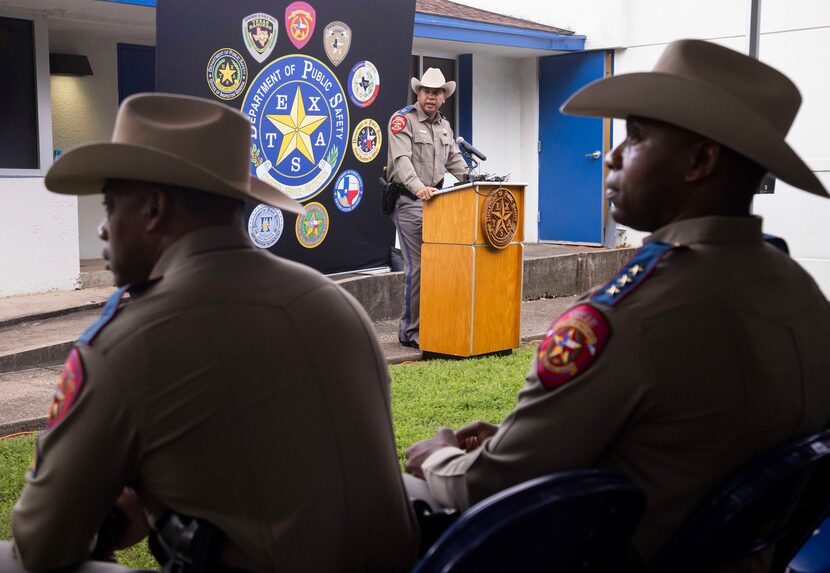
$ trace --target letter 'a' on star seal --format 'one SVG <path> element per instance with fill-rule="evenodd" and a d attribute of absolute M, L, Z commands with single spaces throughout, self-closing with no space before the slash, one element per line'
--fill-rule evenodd
<path fill-rule="evenodd" d="M 537 374 L 542 384 L 549 389 L 554 389 L 570 381 L 589 368 L 598 357 L 610 335 L 610 328 L 604 315 L 594 307 L 587 305 L 579 305 L 564 313 L 550 328 L 537 351 Z"/>
<path fill-rule="evenodd" d="M 285 14 L 285 24 L 290 39 L 293 45 L 299 50 L 303 48 L 310 39 L 316 23 L 316 12 L 307 2 L 298 1 L 290 4 L 286 7 Z"/>
<path fill-rule="evenodd" d="M 324 29 L 323 39 L 325 52 L 332 63 L 337 66 L 343 61 L 348 53 L 351 44 L 352 36 L 352 32 L 349 26 L 342 22 L 338 21 L 334 21 L 327 25 Z"/>
<path fill-rule="evenodd" d="M 305 201 L 315 196 L 333 181 L 341 165 L 349 144 L 349 120 L 348 101 L 344 90 L 334 73 L 320 60 L 299 54 L 292 54 L 270 61 L 252 81 L 244 99 L 241 111 L 251 121 L 251 174 L 298 201 Z"/>
<path fill-rule="evenodd" d="M 261 63 L 266 60 L 273 50 L 276 43 L 279 28 L 277 19 L 265 13 L 254 13 L 242 19 L 242 31 L 245 44 L 250 54 L 257 62 Z"/>
<path fill-rule="evenodd" d="M 85 374 L 80 354 L 77 348 L 72 348 L 64 365 L 57 388 L 54 393 L 47 419 L 47 430 L 52 428 L 65 418 L 75 401 L 85 381 Z"/>

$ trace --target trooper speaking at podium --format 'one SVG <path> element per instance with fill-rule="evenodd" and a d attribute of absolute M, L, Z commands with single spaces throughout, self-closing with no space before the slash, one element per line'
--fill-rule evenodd
<path fill-rule="evenodd" d="M 455 92 L 456 82 L 446 81 L 440 69 L 430 67 L 420 79 L 411 77 L 411 88 L 417 95 L 417 102 L 398 110 L 389 121 L 388 136 L 389 141 L 387 171 L 390 183 L 389 191 L 398 195 L 394 208 L 393 217 L 398 233 L 404 263 L 405 293 L 398 333 L 400 344 L 419 349 L 420 285 L 420 266 L 422 239 L 423 201 L 429 201 L 435 191 L 442 187 L 445 171 L 451 172 L 457 179 L 462 180 L 467 171 L 467 166 L 454 139 L 450 124 L 439 111 L 444 101 Z"/>

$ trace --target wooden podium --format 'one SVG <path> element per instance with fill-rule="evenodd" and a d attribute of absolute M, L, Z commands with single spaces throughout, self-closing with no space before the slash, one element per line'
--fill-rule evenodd
<path fill-rule="evenodd" d="M 420 325 L 420 348 L 426 352 L 466 357 L 517 348 L 520 343 L 520 330 L 523 268 L 524 183 L 475 182 L 443 190 L 423 205 L 423 242 L 421 260 Z"/>

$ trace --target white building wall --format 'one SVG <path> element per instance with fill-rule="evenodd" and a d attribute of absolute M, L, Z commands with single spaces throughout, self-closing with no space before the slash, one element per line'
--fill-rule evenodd
<path fill-rule="evenodd" d="M 512 58 L 489 55 L 474 54 L 473 61 L 473 138 L 475 146 L 489 158 L 481 164 L 479 170 L 481 174 L 510 175 L 510 181 L 527 183 L 525 213 L 536 213 L 538 204 L 538 157 L 536 143 L 538 139 L 538 96 L 537 63 L 535 58 Z M 538 236 L 536 219 L 532 217 L 525 217 L 525 241 L 535 242 Z"/>
<path fill-rule="evenodd" d="M 53 194 L 45 189 L 42 177 L 25 178 L 0 178 L 0 197 L 2 201 L 2 221 L 0 231 L 0 297 L 54 290 L 71 290 L 77 287 L 79 272 L 78 243 L 77 238 L 78 228 L 75 214 L 77 207 L 76 197 Z"/>
<path fill-rule="evenodd" d="M 94 75 L 84 77 L 52 76 L 52 114 L 54 147 L 65 153 L 78 145 L 107 140 L 111 137 L 118 106 L 117 95 L 117 43 L 115 39 L 103 38 L 70 32 L 55 32 L 50 35 L 51 52 L 88 55 Z M 95 231 L 104 214 L 101 195 L 78 197 L 77 215 L 79 254 L 81 259 L 93 259 L 101 257 L 102 244 Z"/>

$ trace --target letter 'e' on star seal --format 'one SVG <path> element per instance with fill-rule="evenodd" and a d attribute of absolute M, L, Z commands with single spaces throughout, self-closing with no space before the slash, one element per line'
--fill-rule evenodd
<path fill-rule="evenodd" d="M 590 305 L 578 305 L 561 315 L 549 329 L 537 352 L 537 374 L 542 384 L 549 389 L 554 389 L 568 382 L 589 368 L 597 358 L 609 337 L 610 331 L 606 318 L 600 311 Z"/>

